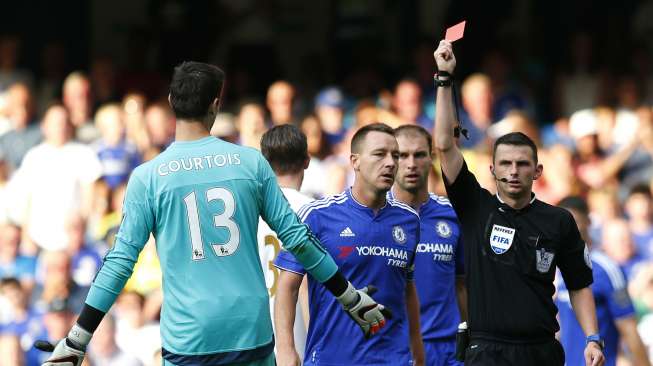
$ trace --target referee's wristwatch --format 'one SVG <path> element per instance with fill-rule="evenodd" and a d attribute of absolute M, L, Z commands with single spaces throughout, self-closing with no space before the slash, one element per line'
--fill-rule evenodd
<path fill-rule="evenodd" d="M 605 347 L 605 344 L 603 338 L 602 340 L 599 334 L 594 334 L 586 337 L 586 345 L 592 342 L 596 343 L 600 348 L 603 351 Z"/>

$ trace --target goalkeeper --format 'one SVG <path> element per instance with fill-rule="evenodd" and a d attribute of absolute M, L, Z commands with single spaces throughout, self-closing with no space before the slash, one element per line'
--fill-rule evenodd
<path fill-rule="evenodd" d="M 170 87 L 169 100 L 177 119 L 175 142 L 157 157 L 135 169 L 130 178 L 123 207 L 123 219 L 113 248 L 107 255 L 103 266 L 96 276 L 82 312 L 66 338 L 59 342 L 45 366 L 80 366 L 93 333 L 131 275 L 135 263 L 150 234 L 154 235 L 162 268 L 164 299 L 161 314 L 162 353 L 165 365 L 274 365 L 274 340 L 270 317 L 268 293 L 258 256 L 257 227 L 259 215 L 274 229 L 285 246 L 316 280 L 324 284 L 367 335 L 375 334 L 385 324 L 384 307 L 373 300 L 363 291 L 355 289 L 340 273 L 334 261 L 292 211 L 278 186 L 272 168 L 257 150 L 232 144 L 210 136 L 209 132 L 220 106 L 224 75 L 218 67 L 196 62 L 186 62 L 175 68 Z M 41 348 L 49 348 L 40 342 Z"/>

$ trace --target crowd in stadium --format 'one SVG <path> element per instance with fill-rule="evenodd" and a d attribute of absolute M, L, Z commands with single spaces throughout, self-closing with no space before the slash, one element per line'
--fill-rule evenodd
<path fill-rule="evenodd" d="M 111 246 L 122 216 L 121 206 L 130 172 L 165 149 L 175 138 L 175 119 L 167 101 L 136 87 L 141 80 L 152 89 L 152 79 L 117 74 L 108 59 L 96 59 L 89 69 L 59 76 L 45 72 L 38 77 L 16 65 L 17 38 L 0 38 L 0 352 L 2 365 L 40 365 L 46 355 L 32 346 L 35 339 L 57 340 L 64 337 L 80 309 L 104 255 Z M 459 93 L 459 118 L 470 137 L 460 139 L 468 165 L 484 188 L 494 192 L 496 183 L 490 172 L 492 140 L 508 132 L 522 131 L 537 143 L 544 168 L 543 177 L 533 184 L 537 198 L 554 205 L 571 194 L 586 198 L 589 206 L 594 250 L 600 250 L 621 265 L 627 276 L 627 289 L 635 305 L 639 334 L 653 356 L 653 110 L 648 102 L 653 91 L 650 75 L 630 75 L 608 80 L 588 67 L 588 38 L 577 37 L 572 70 L 556 80 L 553 98 L 558 118 L 550 125 L 537 120 L 534 102 L 525 88 L 507 75 L 506 60 L 499 54 L 488 56 L 484 73 L 474 73 L 457 82 Z M 432 130 L 435 112 L 433 85 L 413 75 L 376 91 L 374 98 L 353 98 L 342 85 L 324 86 L 314 95 L 303 94 L 292 81 L 281 80 L 271 84 L 261 99 L 226 100 L 211 132 L 216 137 L 258 149 L 262 134 L 271 126 L 293 123 L 307 135 L 310 160 L 301 191 L 315 198 L 340 193 L 353 182 L 349 158 L 350 138 L 358 128 L 379 120 L 393 127 L 415 123 Z M 157 365 L 161 362 L 158 320 L 161 303 L 161 276 L 153 237 L 136 265 L 133 275 L 108 318 L 94 336 L 87 358 L 93 365 L 111 355 L 115 365 Z M 438 162 L 434 161 L 431 179 L 431 192 L 445 194 Z M 118 84 L 122 77 L 132 77 L 128 86 Z M 619 365 L 630 365 L 625 351 Z M 56 50 L 51 50 L 52 61 L 56 60 Z"/>

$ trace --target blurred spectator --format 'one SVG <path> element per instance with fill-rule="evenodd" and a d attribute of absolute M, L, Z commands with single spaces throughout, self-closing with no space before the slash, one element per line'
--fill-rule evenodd
<path fill-rule="evenodd" d="M 293 114 L 293 111 L 295 99 L 295 88 L 288 82 L 283 80 L 275 82 L 269 87 L 267 92 L 266 103 L 269 113 L 269 120 L 266 121 L 267 126 L 273 126 L 291 123 L 296 125 L 296 120 Z"/>
<path fill-rule="evenodd" d="M 486 130 L 492 123 L 493 112 L 492 109 L 494 98 L 492 92 L 491 80 L 485 74 L 475 73 L 466 78 L 462 85 L 461 94 L 463 110 L 460 111 L 460 117 L 464 128 L 468 129 L 469 135 L 469 140 L 462 138 L 459 141 L 463 148 L 475 148 L 484 143 L 486 139 Z"/>
<path fill-rule="evenodd" d="M 34 342 L 43 330 L 43 320 L 41 315 L 33 311 L 28 301 L 29 299 L 28 292 L 21 286 L 19 281 L 14 278 L 5 278 L 0 281 L 0 295 L 7 300 L 10 306 L 11 320 L 5 324 L 0 326 L 0 336 L 12 336 L 17 338 L 20 343 L 21 352 L 29 350 Z"/>
<path fill-rule="evenodd" d="M 14 35 L 5 34 L 7 35 L 0 35 L 0 93 L 4 92 L 9 86 L 15 83 L 20 82 L 31 84 L 33 80 L 30 72 L 26 70 L 17 69 L 18 60 L 20 53 L 21 42 L 20 38 Z"/>
<path fill-rule="evenodd" d="M 39 281 L 34 290 L 31 297 L 35 311 L 43 313 L 52 301 L 59 299 L 65 299 L 70 310 L 76 314 L 80 313 L 83 306 L 86 295 L 89 287 L 81 286 L 74 281 L 72 277 L 71 264 L 71 259 L 68 253 L 64 251 L 45 251 L 40 254 L 39 260 L 38 277 Z"/>
<path fill-rule="evenodd" d="M 37 115 L 43 115 L 47 108 L 57 100 L 61 100 L 63 81 L 66 75 L 66 49 L 61 41 L 54 40 L 46 43 L 41 53 L 41 76 L 35 92 L 37 104 Z"/>
<path fill-rule="evenodd" d="M 99 133 L 92 120 L 93 109 L 92 111 L 93 104 L 90 81 L 84 73 L 78 71 L 72 73 L 67 76 L 63 84 L 62 100 L 64 105 L 70 114 L 70 120 L 73 126 L 75 133 L 75 138 L 82 143 L 90 143 L 99 138 Z"/>
<path fill-rule="evenodd" d="M 513 132 L 521 132 L 525 134 L 534 141 L 537 146 L 541 146 L 540 133 L 538 127 L 532 119 L 524 112 L 520 110 L 510 110 L 502 119 L 490 126 L 487 130 L 487 134 L 493 141 L 505 134 Z"/>
<path fill-rule="evenodd" d="M 502 120 L 511 110 L 520 110 L 531 117 L 534 112 L 530 102 L 528 93 L 517 80 L 510 78 L 515 74 L 511 64 L 505 53 L 498 50 L 494 50 L 485 55 L 483 62 L 483 69 L 485 74 L 489 77 L 492 82 L 492 92 L 494 97 L 493 112 L 493 120 Z"/>
<path fill-rule="evenodd" d="M 31 340 L 46 340 L 55 345 L 60 340 L 66 336 L 75 318 L 75 313 L 71 311 L 69 301 L 60 297 L 56 297 L 46 304 L 45 311 L 42 317 L 42 325 L 44 326 Z M 26 358 L 26 366 L 40 366 L 51 355 L 47 352 L 44 352 L 35 348 L 32 344 L 26 345 L 29 347 L 25 354 Z"/>
<path fill-rule="evenodd" d="M 433 129 L 434 121 L 425 115 L 422 105 L 422 92 L 417 81 L 410 79 L 403 79 L 396 85 L 392 101 L 392 107 L 403 123 L 417 124 L 429 130 Z"/>
<path fill-rule="evenodd" d="M 571 115 L 569 128 L 571 136 L 574 138 L 576 147 L 575 166 L 575 170 L 581 182 L 591 188 L 597 188 L 609 185 L 615 187 L 617 184 L 617 174 L 631 156 L 639 144 L 639 140 L 633 140 L 618 150 L 611 154 L 607 154 L 600 148 L 598 137 L 598 119 L 596 113 L 592 110 L 581 110 Z"/>
<path fill-rule="evenodd" d="M 634 243 L 640 256 L 647 260 L 653 259 L 653 198 L 647 185 L 637 185 L 631 190 L 624 204 L 624 208 L 632 234 Z"/>
<path fill-rule="evenodd" d="M 20 254 L 19 249 L 21 241 L 21 230 L 19 226 L 12 224 L 5 224 L 0 227 L 0 279 L 9 278 L 14 278 L 18 279 L 25 290 L 30 293 L 34 285 L 36 266 L 36 258 Z"/>
<path fill-rule="evenodd" d="M 235 117 L 230 113 L 224 113 L 222 112 L 217 114 L 214 122 L 212 128 L 211 126 L 210 134 L 223 140 L 233 143 L 237 143 L 239 138 L 237 130 L 235 124 Z"/>
<path fill-rule="evenodd" d="M 14 171 L 19 168 L 27 151 L 41 142 L 42 136 L 38 124 L 34 120 L 34 109 L 32 93 L 26 84 L 20 83 L 12 85 L 7 92 L 7 105 L 8 117 L 11 124 L 11 130 L 0 136 L 0 150 L 9 164 L 10 171 Z"/>
<path fill-rule="evenodd" d="M 324 196 L 326 189 L 326 184 L 327 180 L 326 173 L 326 168 L 324 160 L 329 154 L 329 147 L 319 121 L 316 116 L 310 115 L 305 117 L 300 126 L 301 131 L 307 136 L 307 150 L 310 157 L 309 167 L 304 172 L 304 177 L 300 191 L 308 196 L 316 198 L 320 198 Z"/>
<path fill-rule="evenodd" d="M 2 152 L 0 152 L 0 225 L 1 225 L 10 221 L 10 214 L 9 209 L 14 203 L 11 202 L 12 198 L 8 193 L 9 189 L 9 185 L 8 183 L 10 175 L 9 168 L 7 161 L 5 160 Z M 13 200 L 17 199 L 14 196 Z"/>
<path fill-rule="evenodd" d="M 72 213 L 80 212 L 85 216 L 89 214 L 93 182 L 99 178 L 102 169 L 96 154 L 87 146 L 71 141 L 72 132 L 67 110 L 58 104 L 48 109 L 42 123 L 44 142 L 28 151 L 21 167 L 14 178 L 18 180 L 17 185 L 24 200 L 28 205 L 25 223 L 29 239 L 41 248 L 49 250 L 64 249 L 68 240 L 65 230 L 65 220 Z"/>
<path fill-rule="evenodd" d="M 344 124 L 345 99 L 341 90 L 335 87 L 327 87 L 319 92 L 315 99 L 315 113 L 320 123 L 321 128 L 324 134 L 325 142 L 332 146 L 342 141 L 347 131 Z"/>
<path fill-rule="evenodd" d="M 265 111 L 263 107 L 256 103 L 246 103 L 241 106 L 236 122 L 236 125 L 239 131 L 239 142 L 241 145 L 260 149 L 260 139 L 267 129 L 265 122 Z"/>
<path fill-rule="evenodd" d="M 132 92 L 125 95 L 122 101 L 122 107 L 124 115 L 126 128 L 126 139 L 135 144 L 140 152 L 142 153 L 150 148 L 150 141 L 145 121 L 145 111 L 146 99 L 144 94 L 135 92 Z"/>
<path fill-rule="evenodd" d="M 118 347 L 128 354 L 137 357 L 143 364 L 149 364 L 156 352 L 161 347 L 160 332 L 160 328 L 158 324 L 154 323 L 146 323 L 144 312 L 145 298 L 141 295 L 135 292 L 126 291 L 119 296 L 115 306 L 116 314 L 116 340 Z"/>
<path fill-rule="evenodd" d="M 93 110 L 97 110 L 101 106 L 105 104 L 118 102 L 120 100 L 120 96 L 117 91 L 115 66 L 111 58 L 102 56 L 100 57 L 96 57 L 92 62 L 90 68 L 90 78 L 92 89 L 92 93 L 94 100 Z"/>
<path fill-rule="evenodd" d="M 96 152 L 99 159 L 102 165 L 102 178 L 111 190 L 119 185 L 126 182 L 132 170 L 142 162 L 136 146 L 125 139 L 125 124 L 122 110 L 118 104 L 108 104 L 101 107 L 97 112 L 95 116 L 95 123 L 101 135 L 100 139 L 94 142 L 92 147 Z"/>
<path fill-rule="evenodd" d="M 108 314 L 104 318 L 93 335 L 93 339 L 89 345 L 87 356 L 93 366 L 138 366 L 143 364 L 139 360 L 119 349 L 116 343 L 116 334 L 115 323 L 112 315 Z"/>
<path fill-rule="evenodd" d="M 71 259 L 71 267 L 72 277 L 75 282 L 81 286 L 90 286 L 97 272 L 102 264 L 102 255 L 106 248 L 91 244 L 89 242 L 86 235 L 86 223 L 83 217 L 74 213 L 67 221 L 66 226 L 69 240 L 67 250 Z"/>
<path fill-rule="evenodd" d="M 622 268 L 626 274 L 626 278 L 630 279 L 636 266 L 644 260 L 637 252 L 627 221 L 622 219 L 613 219 L 604 223 L 602 229 L 602 233 L 601 250 L 604 252 Z"/>
<path fill-rule="evenodd" d="M 151 146 L 157 149 L 159 152 L 164 150 L 171 144 L 174 139 L 176 126 L 175 118 L 167 102 L 157 102 L 147 107 L 145 111 L 145 122 Z"/>
<path fill-rule="evenodd" d="M 601 246 L 602 227 L 605 222 L 621 217 L 621 208 L 619 204 L 618 198 L 615 190 L 609 187 L 606 187 L 601 189 L 594 189 L 589 191 L 587 197 L 587 202 L 590 209 L 590 214 L 591 222 L 589 232 L 593 242 L 597 247 L 597 248 Z"/>
<path fill-rule="evenodd" d="M 593 51 L 592 39 L 587 33 L 577 33 L 569 39 L 569 49 L 572 58 L 570 62 L 562 64 L 570 69 L 558 76 L 557 87 L 553 88 L 554 92 L 554 101 L 558 105 L 557 112 L 557 116 L 570 116 L 575 112 L 583 109 L 592 108 L 598 104 L 599 95 L 599 79 L 592 69 Z"/>

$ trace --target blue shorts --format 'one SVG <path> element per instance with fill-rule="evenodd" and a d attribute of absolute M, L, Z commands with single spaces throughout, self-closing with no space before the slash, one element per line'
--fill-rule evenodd
<path fill-rule="evenodd" d="M 463 363 L 455 360 L 455 350 L 456 346 L 455 339 L 448 340 L 424 340 L 425 360 L 425 365 L 432 366 L 463 366 Z"/>

